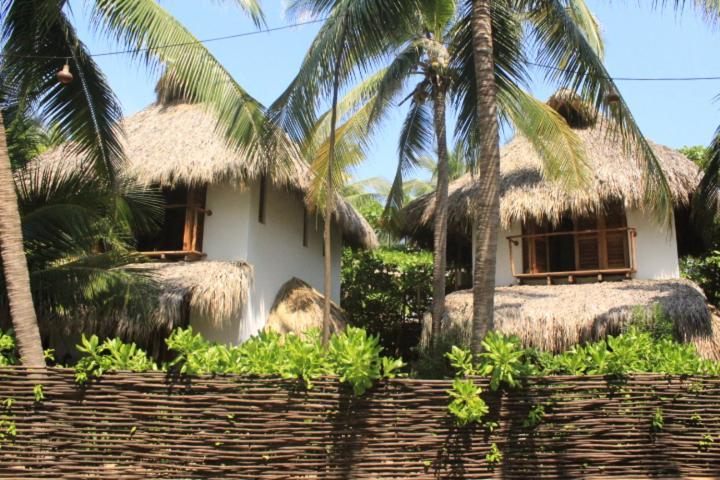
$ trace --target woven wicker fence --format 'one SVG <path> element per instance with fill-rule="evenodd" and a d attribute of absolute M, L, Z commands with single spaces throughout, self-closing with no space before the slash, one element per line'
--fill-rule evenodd
<path fill-rule="evenodd" d="M 486 420 L 498 424 L 492 432 L 484 425 L 458 430 L 447 413 L 449 381 L 397 380 L 384 383 L 356 399 L 333 379 L 317 382 L 311 391 L 300 387 L 297 382 L 241 377 L 203 378 L 170 378 L 161 373 L 108 374 L 81 390 L 74 382 L 72 370 L 51 369 L 42 380 L 45 399 L 37 402 L 32 388 L 38 380 L 22 368 L 0 369 L 0 401 L 13 397 L 13 406 L 0 414 L 0 431 L 13 421 L 18 433 L 0 440 L 0 478 L 136 479 L 155 478 L 244 478 L 350 479 L 363 478 L 574 478 L 601 477 L 634 478 L 647 476 L 716 478 L 720 473 L 720 379 L 635 376 L 622 383 L 610 383 L 601 377 L 557 377 L 534 379 L 523 389 L 485 396 L 491 410 Z M 540 404 L 545 412 L 537 426 L 528 425 L 529 411 L 538 411 Z M 494 443 L 503 459 L 490 463 L 486 457 Z"/>

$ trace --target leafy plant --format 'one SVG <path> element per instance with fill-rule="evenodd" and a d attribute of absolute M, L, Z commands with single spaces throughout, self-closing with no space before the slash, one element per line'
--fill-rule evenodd
<path fill-rule="evenodd" d="M 342 382 L 350 384 L 357 395 L 361 395 L 379 379 L 396 377 L 405 364 L 399 359 L 382 356 L 379 339 L 358 328 L 350 327 L 332 337 L 328 348 L 323 348 L 318 330 L 312 330 L 301 336 L 292 334 L 282 336 L 276 333 L 263 332 L 238 346 L 220 345 L 208 341 L 190 328 L 174 330 L 166 340 L 169 350 L 175 354 L 175 359 L 161 366 L 163 370 L 173 370 L 183 374 L 201 375 L 216 374 L 232 374 L 270 376 L 302 380 L 307 388 L 312 388 L 314 379 L 328 375 L 337 375 Z M 84 354 L 76 366 L 76 380 L 80 383 L 87 381 L 90 376 L 98 377 L 107 371 L 118 370 L 145 371 L 158 369 L 157 365 L 148 358 L 146 353 L 132 344 L 126 344 L 117 339 L 107 340 L 101 344 L 96 336 L 89 338 L 83 337 L 77 349 Z"/>
<path fill-rule="evenodd" d="M 704 292 L 709 302 L 718 307 L 720 306 L 720 251 L 713 250 L 703 257 L 694 257 L 690 256 L 682 258 L 680 264 L 681 275 L 686 278 L 696 283 Z"/>
<path fill-rule="evenodd" d="M 714 438 L 712 435 L 708 434 L 703 434 L 702 438 L 698 441 L 698 449 L 703 451 L 707 451 L 714 443 Z"/>
<path fill-rule="evenodd" d="M 371 251 L 354 251 L 346 248 L 343 253 L 342 270 L 342 292 L 341 305 L 348 314 L 348 320 L 354 326 L 366 329 L 370 334 L 378 335 L 385 350 L 408 360 L 415 357 L 414 349 L 420 339 L 420 326 L 424 313 L 428 311 L 432 299 L 431 288 L 433 258 L 430 253 L 415 250 L 405 247 L 390 248 L 386 247 Z"/>
<path fill-rule="evenodd" d="M 42 384 L 35 384 L 33 387 L 33 392 L 34 398 L 36 402 L 40 402 L 44 400 L 45 396 L 43 386 Z"/>
<path fill-rule="evenodd" d="M 661 407 L 657 407 L 653 415 L 651 422 L 651 426 L 652 430 L 657 431 L 664 429 L 664 420 L 663 411 Z"/>
<path fill-rule="evenodd" d="M 82 335 L 80 344 L 76 347 L 79 352 L 84 355 L 77 363 L 75 368 L 76 372 L 75 377 L 78 383 L 85 383 L 92 377 L 99 378 L 104 372 L 122 370 L 140 372 L 157 369 L 157 365 L 151 360 L 144 351 L 140 349 L 133 343 L 127 344 L 118 339 L 108 339 L 101 343 L 95 334 L 88 338 Z"/>
<path fill-rule="evenodd" d="M 497 390 L 502 383 L 512 387 L 518 386 L 520 380 L 527 372 L 527 366 L 524 362 L 525 351 L 521 347 L 518 337 L 508 337 L 496 332 L 490 332 L 485 338 L 482 343 L 484 350 L 479 356 L 480 360 L 477 371 L 482 375 L 490 377 L 490 386 L 492 390 Z"/>
<path fill-rule="evenodd" d="M 481 397 L 482 389 L 474 383 L 472 379 L 465 379 L 457 378 L 453 380 L 452 389 L 447 391 L 452 400 L 448 406 L 449 412 L 454 416 L 456 423 L 460 426 L 465 426 L 472 423 L 480 422 L 489 411 L 487 404 Z"/>
<path fill-rule="evenodd" d="M 541 423 L 542 419 L 544 418 L 545 412 L 544 406 L 540 404 L 541 405 L 534 405 L 529 411 L 527 417 L 523 422 L 523 427 L 528 428 L 533 428 Z"/>
<path fill-rule="evenodd" d="M 18 363 L 15 340 L 11 329 L 4 333 L 0 328 L 0 366 L 5 366 L 14 365 Z"/>
<path fill-rule="evenodd" d="M 494 465 L 501 463 L 503 459 L 503 455 L 496 443 L 492 443 L 490 446 L 490 452 L 485 455 L 485 459 L 489 464 Z"/>

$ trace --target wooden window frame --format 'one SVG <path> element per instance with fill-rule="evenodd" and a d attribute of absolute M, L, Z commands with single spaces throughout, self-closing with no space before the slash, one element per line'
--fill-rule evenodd
<path fill-rule="evenodd" d="M 636 229 L 627 227 L 627 216 L 625 210 L 621 208 L 617 213 L 617 221 L 609 221 L 608 217 L 612 212 L 607 213 L 603 212 L 596 215 L 594 219 L 594 228 L 588 228 L 588 221 L 583 227 L 578 218 L 573 218 L 573 230 L 567 231 L 552 231 L 546 224 L 528 223 L 522 225 L 522 234 L 507 237 L 509 242 L 511 267 L 513 276 L 519 279 L 528 278 L 547 278 L 549 284 L 553 277 L 568 276 L 570 283 L 577 276 L 598 275 L 598 279 L 602 280 L 603 274 L 624 274 L 629 277 L 636 271 Z M 575 271 L 551 271 L 549 240 L 552 236 L 573 235 L 575 255 Z M 597 268 L 580 269 L 580 251 L 579 242 L 581 238 L 592 239 L 596 242 L 597 254 Z M 607 241 L 609 237 L 623 235 L 623 266 L 610 266 Z M 513 246 L 520 246 L 522 250 L 522 273 L 516 273 L 513 257 Z M 545 242 L 545 260 L 547 268 L 543 271 L 540 264 L 537 260 L 537 244 L 540 240 Z"/>
<path fill-rule="evenodd" d="M 267 180 L 265 175 L 260 176 L 259 189 L 259 194 L 258 217 L 258 222 L 262 224 L 266 224 L 266 207 L 267 185 Z"/>
<path fill-rule="evenodd" d="M 308 247 L 309 241 L 308 223 L 309 217 L 308 213 L 307 206 L 303 206 L 303 220 L 302 239 L 302 243 L 303 247 Z"/>
<path fill-rule="evenodd" d="M 183 231 L 183 235 L 182 250 L 176 251 L 148 251 L 138 252 L 145 256 L 163 259 L 182 258 L 186 260 L 198 260 L 207 256 L 203 252 L 204 220 L 205 216 L 211 216 L 213 212 L 205 208 L 207 189 L 205 185 L 201 187 L 187 187 L 187 203 L 177 204 L 169 204 L 164 206 L 165 209 L 177 209 L 181 208 L 185 209 L 185 219 Z"/>

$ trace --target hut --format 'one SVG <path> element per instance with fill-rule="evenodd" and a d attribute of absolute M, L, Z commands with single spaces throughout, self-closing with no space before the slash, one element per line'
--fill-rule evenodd
<path fill-rule="evenodd" d="M 164 197 L 164 226 L 157 234 L 137 239 L 138 251 L 154 262 L 137 266 L 155 275 L 162 287 L 158 317 L 152 321 L 166 331 L 172 327 L 189 324 L 212 340 L 224 343 L 240 343 L 263 328 L 278 295 L 284 295 L 283 284 L 296 277 L 316 289 L 323 288 L 323 218 L 314 212 L 307 196 L 312 174 L 306 163 L 286 162 L 278 170 L 267 171 L 257 168 L 240 152 L 228 146 L 214 116 L 202 106 L 159 96 L 158 102 L 123 120 L 125 161 L 120 170 L 122 176 L 139 184 L 160 188 Z M 344 245 L 356 248 L 373 248 L 378 244 L 374 231 L 360 214 L 346 202 L 338 199 L 332 220 L 333 302 L 339 302 L 341 249 Z M 38 162 L 80 162 L 70 144 L 45 153 Z M 321 314 L 313 310 L 315 326 L 321 325 Z"/>
<path fill-rule="evenodd" d="M 568 189 L 559 182 L 545 179 L 542 159 L 530 141 L 521 135 L 516 135 L 501 150 L 500 232 L 498 238 L 496 286 L 506 286 L 519 283 L 570 283 L 618 278 L 659 279 L 679 277 L 679 269 L 675 223 L 658 223 L 645 207 L 644 168 L 623 145 L 622 140 L 612 135 L 606 120 L 589 115 L 565 92 L 559 92 L 548 101 L 568 122 L 584 146 L 589 179 L 582 188 Z M 448 234 L 449 254 L 468 257 L 471 251 L 472 203 L 479 193 L 470 173 L 451 183 L 449 190 Z M 649 141 L 667 179 L 677 209 L 687 206 L 702 173 L 693 162 L 676 150 Z M 422 244 L 431 243 L 435 196 L 431 193 L 418 198 L 406 207 L 404 234 Z"/>
<path fill-rule="evenodd" d="M 680 279 L 677 235 L 674 218 L 670 223 L 659 222 L 645 206 L 644 171 L 630 149 L 624 147 L 622 140 L 614 136 L 607 120 L 595 114 L 570 93 L 561 90 L 547 102 L 565 119 L 583 144 L 589 177 L 584 188 L 570 189 L 544 176 L 542 159 L 529 140 L 518 134 L 501 149 L 500 227 L 496 264 L 496 320 L 499 330 L 519 335 L 527 345 L 559 350 L 579 341 L 615 332 L 641 308 L 648 312 L 658 305 L 675 320 L 684 339 L 693 339 L 709 357 L 720 352 L 715 330 L 702 291 Z M 451 183 L 449 190 L 448 255 L 470 267 L 472 260 L 472 207 L 474 199 L 479 193 L 470 173 Z M 677 213 L 686 209 L 702 173 L 693 162 L 676 150 L 649 141 L 667 179 Z M 404 234 L 422 245 L 431 246 L 435 198 L 432 192 L 413 201 L 404 210 Z M 456 292 L 447 297 L 448 321 L 466 336 L 473 298 L 468 292 Z"/>

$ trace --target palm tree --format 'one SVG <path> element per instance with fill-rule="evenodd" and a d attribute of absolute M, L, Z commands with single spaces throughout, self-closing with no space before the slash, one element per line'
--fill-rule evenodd
<path fill-rule="evenodd" d="M 57 124 L 61 134 L 72 140 L 71 146 L 91 163 L 101 178 L 112 181 L 115 168 L 122 159 L 119 124 L 121 109 L 104 76 L 80 39 L 66 12 L 66 0 L 0 0 L 1 31 L 3 39 L 2 83 L 4 96 L 10 94 L 26 105 L 31 105 L 41 120 L 48 124 Z M 114 38 L 132 52 L 134 57 L 153 69 L 163 64 L 171 68 L 177 83 L 187 97 L 206 104 L 215 110 L 231 143 L 245 153 L 250 168 L 267 168 L 271 158 L 293 158 L 294 148 L 266 125 L 263 109 L 228 73 L 196 38 L 154 0 L 96 0 L 92 5 L 91 21 L 103 32 Z M 11 317 L 23 362 L 29 367 L 45 366 L 31 293 L 27 263 L 23 250 L 22 230 L 5 136 L 4 125 L 0 128 L 0 249 Z M 259 26 L 264 20 L 256 0 L 237 1 Z M 68 85 L 58 84 L 55 74 L 66 61 L 75 79 Z"/>
<path fill-rule="evenodd" d="M 611 133 L 645 165 L 645 181 L 646 202 L 654 211 L 659 221 L 668 222 L 672 217 L 671 194 L 664 174 L 656 158 L 642 134 L 612 78 L 603 65 L 600 37 L 592 32 L 596 23 L 583 0 L 502 1 L 472 0 L 471 16 L 468 21 L 472 28 L 472 88 L 475 116 L 467 121 L 479 135 L 475 144 L 479 161 L 477 178 L 480 195 L 475 207 L 474 237 L 475 241 L 473 329 L 472 349 L 477 353 L 482 349 L 481 342 L 486 332 L 493 328 L 495 259 L 499 211 L 499 142 L 496 105 L 501 103 L 502 85 L 493 73 L 493 59 L 497 57 L 497 50 L 505 48 L 496 32 L 499 12 L 507 8 L 522 14 L 526 21 L 527 44 L 533 45 L 537 53 L 538 62 L 548 67 L 547 78 L 563 87 L 568 87 L 596 107 L 599 112 L 610 119 Z M 717 2 L 693 2 L 707 15 L 717 18 L 720 6 Z M 681 8 L 685 2 L 675 0 L 676 8 Z"/>

